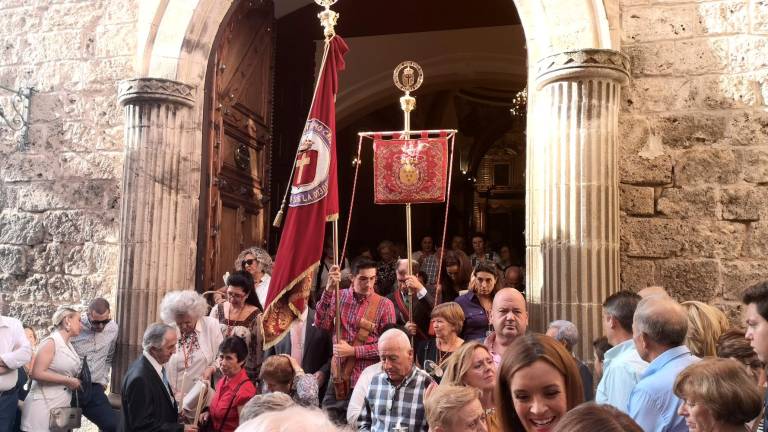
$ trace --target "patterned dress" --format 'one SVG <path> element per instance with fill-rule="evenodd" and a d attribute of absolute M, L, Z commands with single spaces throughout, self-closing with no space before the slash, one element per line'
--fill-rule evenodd
<path fill-rule="evenodd" d="M 246 359 L 245 368 L 247 374 L 252 381 L 258 382 L 260 368 L 263 361 L 263 335 L 261 329 L 262 312 L 257 308 L 252 311 L 247 317 L 241 320 L 229 320 L 225 313 L 225 304 L 230 304 L 227 302 L 216 305 L 211 311 L 210 317 L 217 319 L 219 321 L 222 334 L 224 338 L 231 336 L 238 336 L 244 339 L 248 348 L 248 355 Z"/>

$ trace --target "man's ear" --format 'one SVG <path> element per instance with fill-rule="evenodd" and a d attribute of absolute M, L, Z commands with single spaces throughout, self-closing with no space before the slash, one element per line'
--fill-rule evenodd
<path fill-rule="evenodd" d="M 611 315 L 607 315 L 607 319 L 609 326 L 609 328 L 614 329 L 616 329 L 619 324 L 618 321 L 615 316 Z"/>

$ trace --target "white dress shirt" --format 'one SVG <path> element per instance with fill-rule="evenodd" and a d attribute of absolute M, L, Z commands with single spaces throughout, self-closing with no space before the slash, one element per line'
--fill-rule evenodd
<path fill-rule="evenodd" d="M 296 319 L 292 321 L 290 329 L 291 352 L 290 355 L 303 367 L 302 363 L 304 351 L 306 328 L 306 324 L 308 313 L 308 308 L 305 308 L 301 315 Z"/>
<path fill-rule="evenodd" d="M 26 336 L 21 322 L 15 318 L 0 316 L 0 358 L 7 367 L 11 370 L 4 374 L 0 374 L 0 391 L 4 391 L 9 390 L 16 385 L 18 378 L 18 369 L 29 362 L 32 353 L 30 344 Z"/>
<path fill-rule="evenodd" d="M 92 382 L 106 386 L 109 382 L 111 366 L 114 355 L 118 333 L 118 325 L 113 319 L 99 332 L 93 330 L 87 317 L 87 313 L 83 313 L 81 317 L 82 329 L 79 335 L 71 338 L 71 343 L 80 357 L 82 358 L 87 356 L 88 365 L 91 373 L 91 378 Z"/>
<path fill-rule="evenodd" d="M 383 371 L 382 370 L 382 361 L 366 367 L 362 372 L 355 385 L 349 401 L 346 415 L 348 424 L 353 425 L 357 424 L 357 420 L 362 411 L 369 388 L 374 376 Z"/>
<path fill-rule="evenodd" d="M 267 307 L 266 303 L 271 277 L 270 275 L 265 273 L 262 278 L 260 283 L 256 284 L 255 289 L 256 294 L 259 301 L 263 308 Z"/>

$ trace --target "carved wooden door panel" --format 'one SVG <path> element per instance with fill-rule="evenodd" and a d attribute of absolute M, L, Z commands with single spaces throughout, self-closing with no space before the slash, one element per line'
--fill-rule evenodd
<path fill-rule="evenodd" d="M 255 1 L 240 2 L 224 29 L 214 53 L 213 77 L 209 95 L 212 99 L 208 145 L 209 164 L 207 222 L 205 237 L 205 255 L 200 265 L 204 269 L 203 290 L 211 290 L 223 285 L 222 275 L 233 270 L 234 261 L 241 250 L 250 246 L 266 246 L 269 229 L 270 142 L 272 134 L 272 104 L 274 39 L 273 35 L 274 7 L 271 0 Z"/>

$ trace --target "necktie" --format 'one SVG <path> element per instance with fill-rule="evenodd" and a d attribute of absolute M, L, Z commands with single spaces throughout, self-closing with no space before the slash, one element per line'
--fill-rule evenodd
<path fill-rule="evenodd" d="M 171 395 L 170 383 L 167 377 L 166 370 L 163 366 L 161 370 L 162 372 L 162 381 L 163 383 L 169 398 L 173 401 L 174 401 L 173 397 Z"/>

